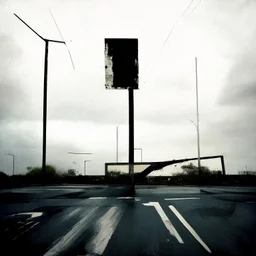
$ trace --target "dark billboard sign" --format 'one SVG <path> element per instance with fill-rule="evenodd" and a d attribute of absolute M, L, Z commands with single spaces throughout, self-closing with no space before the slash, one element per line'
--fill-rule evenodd
<path fill-rule="evenodd" d="M 114 38 L 106 38 L 105 41 L 105 85 L 106 89 L 127 89 L 130 87 L 134 89 L 138 89 L 138 39 Z"/>

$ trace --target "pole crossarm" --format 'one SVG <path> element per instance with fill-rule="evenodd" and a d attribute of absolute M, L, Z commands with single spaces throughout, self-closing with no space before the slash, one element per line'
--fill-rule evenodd
<path fill-rule="evenodd" d="M 15 16 L 24 24 L 33 32 L 39 37 L 43 40 L 45 41 L 45 39 L 39 34 L 31 27 L 22 19 L 16 14 L 14 13 Z"/>
<path fill-rule="evenodd" d="M 56 40 L 48 39 L 43 39 L 46 41 L 56 43 L 58 43 L 67 44 L 63 41 Z"/>

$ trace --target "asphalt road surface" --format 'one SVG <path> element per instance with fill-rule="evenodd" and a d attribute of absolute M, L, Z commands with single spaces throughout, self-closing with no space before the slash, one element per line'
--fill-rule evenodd
<path fill-rule="evenodd" d="M 1 240 L 0 255 L 42 255 L 46 256 L 61 255 L 79 256 L 86 255 L 132 256 L 157 255 L 197 255 L 256 255 L 256 188 L 183 187 L 137 186 L 135 196 L 131 196 L 129 189 L 124 187 L 92 186 L 52 186 L 50 187 L 40 187 L 5 190 L 0 191 L 0 228 Z"/>

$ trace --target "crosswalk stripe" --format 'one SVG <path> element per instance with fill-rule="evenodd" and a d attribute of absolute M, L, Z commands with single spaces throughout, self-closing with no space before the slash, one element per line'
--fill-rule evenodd
<path fill-rule="evenodd" d="M 85 249 L 91 254 L 93 254 L 102 255 L 118 224 L 123 214 L 123 210 L 115 206 L 116 207 L 111 207 L 97 222 L 99 226 L 99 232 L 92 237 L 90 241 L 86 244 Z"/>
<path fill-rule="evenodd" d="M 78 222 L 74 225 L 70 231 L 65 235 L 49 250 L 43 255 L 46 256 L 53 256 L 58 255 L 69 247 L 82 233 L 89 225 L 90 223 L 91 225 L 92 218 L 98 209 L 98 207 L 95 207 L 87 212 L 85 216 Z"/>

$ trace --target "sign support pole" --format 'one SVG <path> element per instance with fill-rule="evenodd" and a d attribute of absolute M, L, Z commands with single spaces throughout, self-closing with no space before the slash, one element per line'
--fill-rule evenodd
<path fill-rule="evenodd" d="M 130 87 L 128 88 L 129 100 L 129 172 L 131 179 L 131 183 L 133 189 L 134 187 L 134 91 L 132 87 Z"/>

